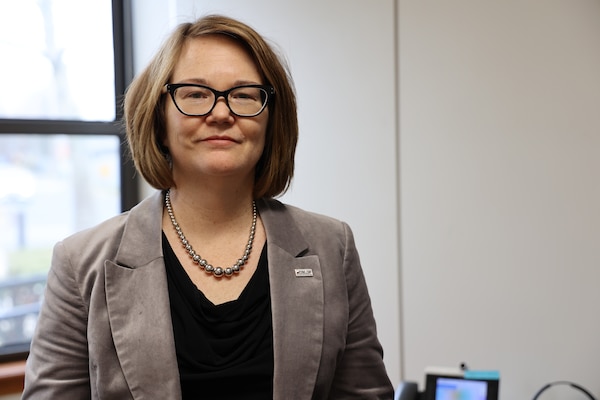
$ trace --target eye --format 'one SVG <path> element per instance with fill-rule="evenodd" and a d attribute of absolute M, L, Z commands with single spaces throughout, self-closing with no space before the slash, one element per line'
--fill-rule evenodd
<path fill-rule="evenodd" d="M 237 101 L 261 101 L 261 89 L 257 88 L 249 87 L 243 87 L 235 90 L 230 93 L 230 99 Z"/>
<path fill-rule="evenodd" d="M 199 87 L 185 86 L 178 88 L 177 93 L 178 98 L 186 100 L 204 100 L 212 98 L 212 93 L 210 90 Z"/>

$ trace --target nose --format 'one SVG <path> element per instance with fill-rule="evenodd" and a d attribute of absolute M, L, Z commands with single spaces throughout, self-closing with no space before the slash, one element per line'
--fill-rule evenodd
<path fill-rule="evenodd" d="M 213 119 L 218 120 L 222 120 L 226 119 L 233 118 L 233 115 L 226 102 L 226 99 L 222 96 L 217 98 L 215 105 L 212 110 L 207 116 Z"/>

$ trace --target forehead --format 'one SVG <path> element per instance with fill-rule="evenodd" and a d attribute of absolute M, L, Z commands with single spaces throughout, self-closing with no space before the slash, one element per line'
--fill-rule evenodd
<path fill-rule="evenodd" d="M 187 79 L 208 81 L 218 79 L 229 79 L 255 81 L 260 81 L 261 74 L 250 52 L 238 41 L 224 35 L 215 34 L 191 38 L 185 41 L 175 65 L 173 75 L 175 79 Z"/>

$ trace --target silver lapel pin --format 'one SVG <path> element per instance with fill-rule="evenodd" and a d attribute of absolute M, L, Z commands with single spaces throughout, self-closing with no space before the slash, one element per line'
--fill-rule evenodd
<path fill-rule="evenodd" d="M 295 269 L 295 276 L 298 277 L 313 277 L 313 273 L 312 269 Z"/>

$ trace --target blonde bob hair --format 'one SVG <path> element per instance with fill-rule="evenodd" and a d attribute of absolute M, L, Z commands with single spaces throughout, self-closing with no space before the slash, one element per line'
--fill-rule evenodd
<path fill-rule="evenodd" d="M 264 84 L 273 86 L 275 90 L 274 98 L 268 104 L 269 116 L 263 153 L 256 166 L 254 192 L 254 198 L 273 197 L 283 194 L 289 187 L 294 171 L 294 158 L 298 135 L 296 100 L 291 77 L 284 63 L 270 46 L 254 29 L 239 21 L 219 15 L 210 15 L 191 22 L 180 24 L 167 39 L 146 68 L 133 81 L 126 92 L 124 100 L 124 119 L 127 138 L 132 158 L 138 171 L 150 185 L 159 190 L 165 190 L 175 186 L 166 148 L 161 144 L 165 136 L 165 102 L 169 97 L 165 95 L 164 86 L 169 83 L 183 47 L 187 40 L 205 35 L 225 35 L 237 41 L 245 47 L 254 60 L 264 80 Z"/>

